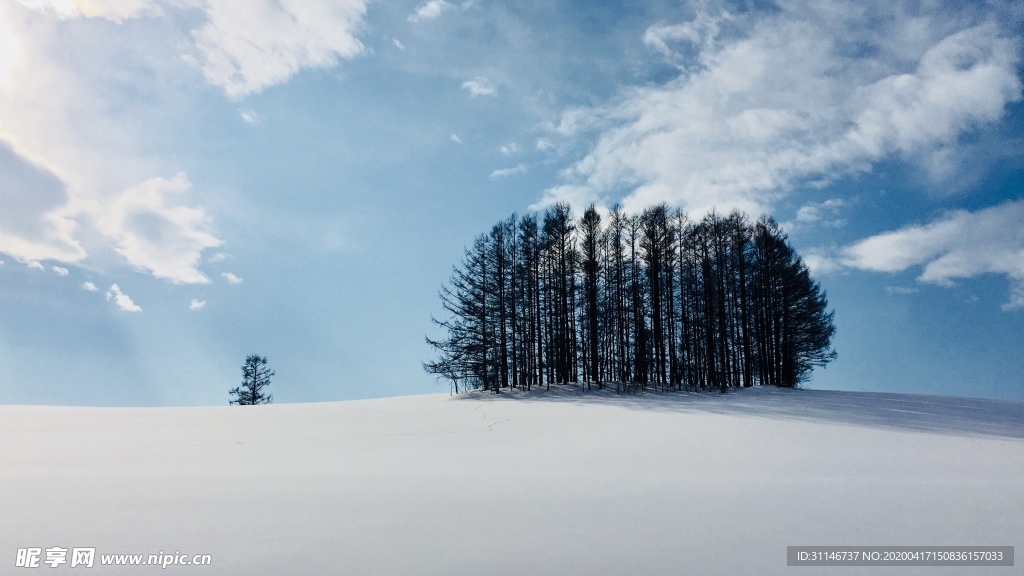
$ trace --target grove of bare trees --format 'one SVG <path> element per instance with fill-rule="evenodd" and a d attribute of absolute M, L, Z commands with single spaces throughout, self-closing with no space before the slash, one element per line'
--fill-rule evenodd
<path fill-rule="evenodd" d="M 456 391 L 480 388 L 496 392 L 509 387 L 526 389 L 558 383 L 580 382 L 599 388 L 612 384 L 618 389 L 700 390 L 765 385 L 792 387 L 807 379 L 814 366 L 823 366 L 836 357 L 831 345 L 835 330 L 825 295 L 778 225 L 768 216 L 753 222 L 737 211 L 725 216 L 712 212 L 697 222 L 663 204 L 630 215 L 615 207 L 603 218 L 592 205 L 578 220 L 566 204 L 556 204 L 541 214 L 513 215 L 476 238 L 439 293 L 447 318 L 433 321 L 446 333 L 441 339 L 426 338 L 438 357 L 423 364 L 427 372 L 451 381 Z"/>

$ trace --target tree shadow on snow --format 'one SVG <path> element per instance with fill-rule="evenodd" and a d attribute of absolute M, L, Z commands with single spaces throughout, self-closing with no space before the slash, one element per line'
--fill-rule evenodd
<path fill-rule="evenodd" d="M 690 393 L 673 391 L 662 392 L 654 390 L 631 393 L 616 393 L 614 383 L 599 391 L 594 385 L 590 391 L 577 385 L 552 385 L 551 390 L 537 389 L 528 392 L 503 390 L 500 394 L 478 391 L 457 395 L 461 399 L 483 401 L 564 402 L 619 405 L 634 409 L 698 413 L 709 413 L 837 423 L 880 428 L 969 436 L 991 436 L 1024 440 L 1024 402 L 1004 400 L 922 395 L 776 388 L 768 386 L 729 390 L 725 395 L 715 392 Z"/>

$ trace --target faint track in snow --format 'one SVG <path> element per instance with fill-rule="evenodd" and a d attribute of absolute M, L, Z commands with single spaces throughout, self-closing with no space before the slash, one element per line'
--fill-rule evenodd
<path fill-rule="evenodd" d="M 486 431 L 488 432 L 492 432 L 494 427 L 495 426 L 502 423 L 511 422 L 517 420 L 514 418 L 505 419 L 496 421 L 488 425 Z M 486 413 L 482 411 L 483 405 L 478 405 L 474 410 L 482 415 L 482 416 L 485 421 L 488 417 Z"/>
<path fill-rule="evenodd" d="M 316 442 L 339 440 L 337 441 L 377 438 L 454 435 L 474 434 L 494 431 L 495 426 L 517 420 L 514 417 L 489 422 L 485 427 L 468 430 L 454 430 L 361 434 L 331 435 L 285 438 L 247 439 L 232 441 L 196 443 L 160 443 L 117 446 L 74 446 L 22 447 L 0 446 L 0 453 L 27 452 L 62 452 L 95 451 L 145 450 L 180 448 L 203 448 L 241 446 L 259 444 Z M 480 414 L 482 420 L 486 421 L 491 417 L 482 410 L 483 406 L 479 405 L 473 409 Z M 137 428 L 129 428 L 125 430 L 137 430 Z"/>

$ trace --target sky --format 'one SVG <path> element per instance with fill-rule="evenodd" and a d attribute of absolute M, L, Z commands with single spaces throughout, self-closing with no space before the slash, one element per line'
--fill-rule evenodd
<path fill-rule="evenodd" d="M 1024 399 L 1024 45 L 1024 5 L 1011 1 L 984 2 L 783 0 L 776 2 L 552 2 L 291 0 L 0 0 L 0 403 L 121 406 L 217 405 L 226 403 L 248 353 L 268 356 L 276 402 L 328 401 L 449 391 L 421 370 L 431 355 L 423 335 L 438 335 L 430 319 L 442 313 L 436 293 L 469 243 L 500 219 L 568 201 L 578 215 L 589 203 L 635 210 L 663 201 L 699 217 L 711 209 L 773 215 L 828 294 L 837 327 L 837 361 L 815 372 L 806 387 Z"/>

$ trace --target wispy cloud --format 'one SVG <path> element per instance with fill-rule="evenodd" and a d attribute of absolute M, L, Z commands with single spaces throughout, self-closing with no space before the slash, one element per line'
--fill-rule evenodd
<path fill-rule="evenodd" d="M 69 271 L 67 268 L 58 266 L 51 266 L 51 270 L 60 276 L 65 277 L 69 275 Z"/>
<path fill-rule="evenodd" d="M 140 306 L 136 305 L 130 297 L 122 292 L 117 283 L 113 283 L 106 295 L 106 299 L 109 300 L 113 299 L 115 303 L 121 310 L 131 312 L 141 312 L 142 310 Z"/>
<path fill-rule="evenodd" d="M 849 205 L 849 201 L 838 198 L 833 198 L 820 202 L 810 202 L 802 206 L 797 210 L 794 221 L 781 223 L 782 227 L 788 231 L 792 232 L 804 227 L 814 225 L 832 228 L 843 228 L 846 224 L 846 220 L 838 216 Z"/>
<path fill-rule="evenodd" d="M 197 268 L 203 249 L 216 247 L 222 243 L 210 232 L 210 219 L 203 209 L 183 206 L 173 200 L 175 196 L 181 196 L 192 187 L 185 174 L 179 174 L 170 179 L 153 178 L 125 192 L 96 216 L 101 231 L 117 241 L 117 251 L 136 267 L 149 271 L 156 277 L 187 284 L 206 283 L 210 280 Z"/>
<path fill-rule="evenodd" d="M 96 292 L 98 289 L 94 283 L 89 281 L 87 281 L 82 284 L 82 288 L 87 291 L 92 292 Z"/>
<path fill-rule="evenodd" d="M 192 299 L 189 304 L 189 310 L 194 311 L 202 309 L 206 304 L 206 300 Z"/>
<path fill-rule="evenodd" d="M 887 293 L 891 296 L 902 296 L 911 295 L 919 292 L 918 288 L 905 287 L 899 286 L 886 286 L 885 288 Z"/>
<path fill-rule="evenodd" d="M 228 283 L 233 284 L 239 284 L 243 282 L 243 279 L 230 272 L 222 272 L 222 277 L 226 279 Z"/>
<path fill-rule="evenodd" d="M 455 143 L 459 144 L 463 143 L 461 139 L 458 135 L 454 133 L 450 135 L 450 140 Z"/>
<path fill-rule="evenodd" d="M 258 125 L 261 123 L 261 119 L 255 110 L 248 108 L 243 108 L 239 110 L 240 116 L 245 123 L 252 125 Z"/>
<path fill-rule="evenodd" d="M 730 13 L 723 11 L 713 14 L 706 11 L 700 11 L 692 21 L 675 24 L 658 23 L 648 28 L 645 32 L 643 38 L 643 43 L 673 62 L 683 64 L 682 57 L 672 48 L 680 42 L 706 50 L 713 49 L 715 40 L 721 31 L 722 25 L 734 19 Z"/>
<path fill-rule="evenodd" d="M 416 8 L 415 12 L 408 17 L 408 21 L 414 23 L 426 20 L 434 19 L 438 17 L 443 13 L 454 8 L 453 5 L 445 0 L 430 0 L 421 4 Z"/>
<path fill-rule="evenodd" d="M 588 154 L 564 172 L 565 184 L 549 189 L 538 207 L 559 200 L 611 202 L 620 200 L 628 211 L 665 200 L 699 214 L 714 207 L 760 213 L 800 183 L 823 184 L 840 177 L 870 170 L 874 163 L 894 157 L 912 161 L 939 179 L 935 158 L 957 159 L 963 135 L 1000 119 L 1009 104 L 1021 100 L 1019 31 L 1003 28 L 995 19 L 931 5 L 919 10 L 899 0 L 856 7 L 805 0 L 780 3 L 774 12 L 748 11 L 739 15 L 703 14 L 687 24 L 653 26 L 644 37 L 653 50 L 669 55 L 680 70 L 677 77 L 661 84 L 634 87 L 604 106 L 565 111 L 552 136 L 593 142 Z"/>
<path fill-rule="evenodd" d="M 44 267 L 43 266 L 40 262 L 36 261 L 29 261 L 26 266 L 30 269 L 34 269 L 42 271 L 44 271 Z"/>
<path fill-rule="evenodd" d="M 828 215 L 834 215 L 841 209 L 846 206 L 847 202 L 842 199 L 837 198 L 833 198 L 820 203 L 809 203 L 804 205 L 797 211 L 796 218 L 797 222 L 811 223 L 820 221 Z"/>
<path fill-rule="evenodd" d="M 328 68 L 335 65 L 339 59 L 350 59 L 362 53 L 365 47 L 356 36 L 363 28 L 366 9 L 366 0 L 305 0 L 301 2 L 278 2 L 271 0 L 258 0 L 242 3 L 231 0 L 207 0 L 206 9 L 208 19 L 205 25 L 194 33 L 195 41 L 201 55 L 200 65 L 206 78 L 210 83 L 223 89 L 230 98 L 239 98 L 285 81 L 304 69 Z"/>
<path fill-rule="evenodd" d="M 506 145 L 502 145 L 498 150 L 504 155 L 509 156 L 517 154 L 520 150 L 519 145 L 513 142 Z"/>
<path fill-rule="evenodd" d="M 479 76 L 471 80 L 466 81 L 461 85 L 462 89 L 467 90 L 472 98 L 483 96 L 492 96 L 497 94 L 497 88 L 491 80 L 483 76 Z"/>
<path fill-rule="evenodd" d="M 497 179 L 527 172 L 527 164 L 521 163 L 514 167 L 502 169 L 497 169 L 491 172 L 490 177 L 492 179 Z"/>
<path fill-rule="evenodd" d="M 405 50 L 405 46 L 400 40 L 396 38 L 392 38 L 392 44 L 397 48 L 404 51 Z"/>
<path fill-rule="evenodd" d="M 923 268 L 917 281 L 945 286 L 953 285 L 954 280 L 972 278 L 984 274 L 1004 274 L 1011 282 L 1011 295 L 1004 308 L 1008 310 L 1024 308 L 1024 226 L 1024 199 L 1002 204 L 974 212 L 955 211 L 928 224 L 917 226 L 910 226 L 864 239 L 843 250 L 841 258 L 844 265 L 858 269 L 882 272 L 898 272 L 917 267 Z"/>

